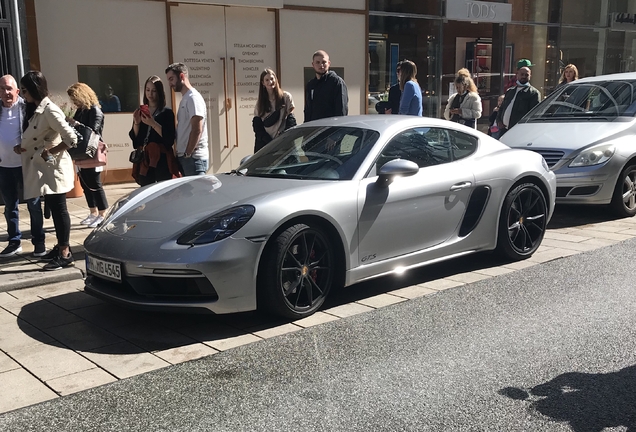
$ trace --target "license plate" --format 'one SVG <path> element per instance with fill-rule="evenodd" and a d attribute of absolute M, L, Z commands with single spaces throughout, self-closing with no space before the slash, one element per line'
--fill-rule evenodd
<path fill-rule="evenodd" d="M 96 258 L 86 254 L 86 267 L 88 272 L 98 275 L 105 278 L 121 282 L 121 266 L 119 263 L 115 263 Z"/>

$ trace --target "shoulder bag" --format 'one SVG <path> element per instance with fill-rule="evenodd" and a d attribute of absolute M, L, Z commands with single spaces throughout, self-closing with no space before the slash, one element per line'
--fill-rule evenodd
<path fill-rule="evenodd" d="M 100 140 L 99 135 L 90 128 L 80 123 L 76 123 L 73 129 L 77 135 L 78 138 L 76 147 L 72 147 L 67 150 L 72 159 L 76 161 L 91 159 L 96 155 Z"/>
<path fill-rule="evenodd" d="M 108 147 L 104 142 L 100 140 L 98 144 L 98 147 L 93 158 L 90 159 L 78 160 L 75 161 L 75 165 L 80 168 L 95 168 L 105 166 L 107 165 L 107 157 Z"/>
<path fill-rule="evenodd" d="M 133 163 L 134 164 L 139 163 L 143 159 L 144 153 L 145 148 L 148 143 L 150 131 L 152 127 L 148 126 L 146 136 L 142 145 L 142 146 L 132 151 L 129 156 L 129 162 Z"/>

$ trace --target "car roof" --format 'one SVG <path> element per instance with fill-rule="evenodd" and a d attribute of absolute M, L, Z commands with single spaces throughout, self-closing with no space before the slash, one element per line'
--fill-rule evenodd
<path fill-rule="evenodd" d="M 604 75 L 582 78 L 570 84 L 588 83 L 591 82 L 607 81 L 626 80 L 636 80 L 636 72 L 628 72 L 624 73 L 620 73 Z"/>
<path fill-rule="evenodd" d="M 304 123 L 297 127 L 328 126 L 351 127 L 376 130 L 382 133 L 390 129 L 427 126 L 428 127 L 441 127 L 461 130 L 467 127 L 446 120 L 433 118 L 405 115 L 387 115 L 369 114 L 365 115 L 348 116 L 327 118 Z"/>

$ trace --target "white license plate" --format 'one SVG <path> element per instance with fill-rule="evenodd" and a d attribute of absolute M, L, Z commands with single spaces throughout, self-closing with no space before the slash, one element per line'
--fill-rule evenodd
<path fill-rule="evenodd" d="M 105 278 L 121 282 L 121 266 L 119 263 L 115 263 L 103 260 L 87 255 L 86 258 L 86 267 L 88 272 L 101 276 Z"/>

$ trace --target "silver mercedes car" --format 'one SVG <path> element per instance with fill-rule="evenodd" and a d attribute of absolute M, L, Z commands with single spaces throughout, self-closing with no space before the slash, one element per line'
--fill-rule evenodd
<path fill-rule="evenodd" d="M 87 274 L 85 291 L 90 294 L 125 305 L 148 309 L 201 310 L 220 314 L 259 309 L 294 319 L 308 316 L 320 308 L 331 290 L 383 275 L 399 274 L 413 268 L 476 252 L 496 249 L 511 261 L 531 256 L 540 245 L 554 208 L 556 179 L 539 154 L 523 150 L 514 150 L 481 133 L 452 122 L 411 116 L 375 116 L 333 118 L 307 123 L 287 131 L 229 173 L 176 179 L 138 189 L 113 205 L 103 224 L 89 235 L 85 241 Z"/>
<path fill-rule="evenodd" d="M 625 218 L 636 215 L 636 73 L 622 73 L 581 79 L 559 88 L 531 111 L 499 140 L 513 148 L 522 148 L 535 151 L 543 156 L 557 177 L 557 204 L 610 204 L 616 214 Z"/>

